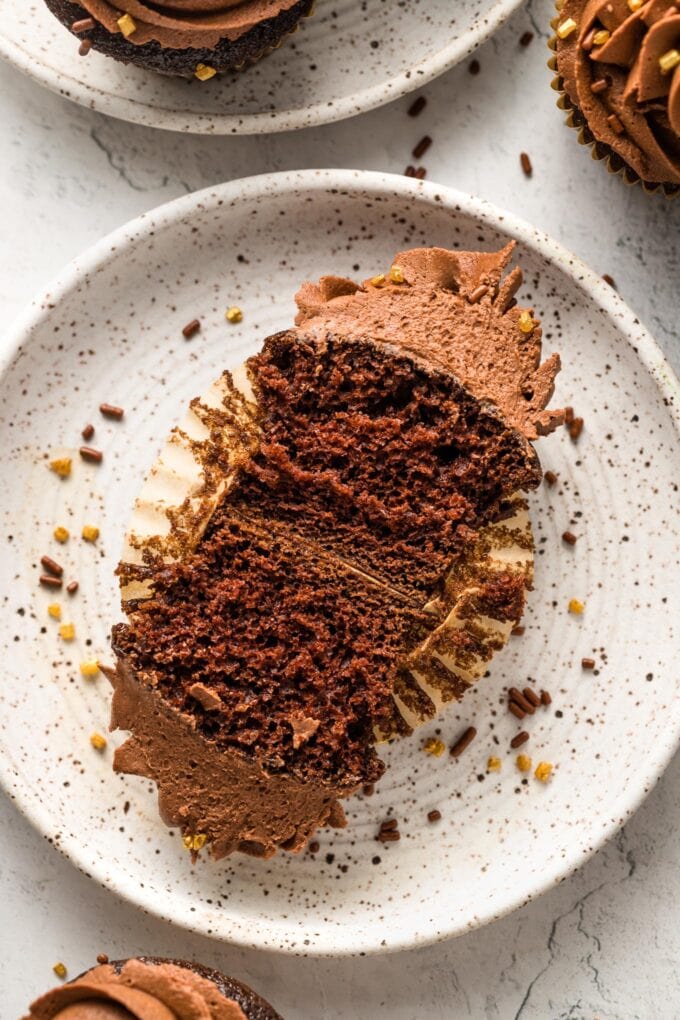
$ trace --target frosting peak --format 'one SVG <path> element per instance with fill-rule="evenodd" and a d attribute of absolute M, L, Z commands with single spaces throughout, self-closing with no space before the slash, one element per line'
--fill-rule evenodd
<path fill-rule="evenodd" d="M 648 0 L 636 10 L 631 10 L 626 0 L 567 0 L 560 14 L 560 21 L 573 17 L 579 29 L 558 44 L 557 53 L 558 66 L 567 94 L 585 118 L 595 139 L 608 145 L 646 182 L 680 185 L 680 62 L 674 63 L 673 53 L 680 50 L 680 7 L 672 0 Z"/>
<path fill-rule="evenodd" d="M 222 994 L 214 983 L 187 967 L 169 963 L 152 964 L 131 958 L 118 968 L 110 964 L 95 967 L 77 979 L 47 993 L 33 1003 L 27 1020 L 247 1020 L 239 1004 Z"/>
<path fill-rule="evenodd" d="M 415 249 L 397 254 L 393 261 L 399 283 L 386 276 L 376 276 L 361 284 L 335 276 L 323 276 L 317 283 L 305 282 L 296 296 L 299 311 L 295 322 L 307 334 L 322 334 L 329 329 L 348 337 L 364 337 L 398 346 L 452 373 L 479 399 L 495 402 L 504 417 L 530 440 L 552 431 L 564 419 L 562 410 L 546 410 L 560 366 L 559 355 L 553 354 L 541 365 L 541 327 L 528 310 L 518 308 L 513 296 L 523 281 L 519 267 L 503 276 L 514 251 L 514 242 L 497 252 L 464 252 L 437 248 Z"/>

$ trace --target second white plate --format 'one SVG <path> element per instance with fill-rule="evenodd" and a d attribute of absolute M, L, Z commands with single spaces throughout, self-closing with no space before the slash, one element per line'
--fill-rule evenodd
<path fill-rule="evenodd" d="M 301 22 L 299 30 L 276 51 L 245 72 L 202 83 L 174 79 L 122 64 L 93 51 L 85 59 L 78 56 L 78 42 L 51 14 L 42 0 L 0 0 L 0 55 L 41 84 L 82 105 L 119 118 L 154 127 L 178 131 L 211 134 L 267 133 L 301 128 L 347 118 L 370 109 L 417 89 L 461 60 L 478 46 L 518 7 L 521 0 L 410 0 L 390 5 L 381 0 L 317 0 L 315 14 Z"/>
<path fill-rule="evenodd" d="M 247 945 L 311 954 L 349 954 L 412 946 L 464 932 L 518 906 L 563 878 L 620 826 L 654 783 L 677 745 L 680 723 L 677 683 L 677 480 L 680 476 L 676 383 L 649 335 L 608 286 L 544 235 L 476 200 L 437 186 L 382 175 L 340 171 L 308 171 L 239 181 L 178 200 L 129 224 L 71 265 L 13 330 L 0 373 L 0 446 L 3 451 L 1 599 L 0 774 L 3 784 L 33 824 L 82 870 L 143 909 L 205 934 Z M 546 351 L 561 350 L 564 362 L 555 401 L 574 404 L 587 423 L 577 446 L 563 430 L 539 444 L 544 466 L 560 474 L 558 485 L 535 492 L 530 505 L 537 539 L 536 578 L 523 637 L 514 638 L 473 692 L 424 731 L 452 742 L 469 723 L 479 736 L 460 759 L 428 757 L 419 738 L 399 742 L 385 753 L 390 766 L 374 797 L 348 801 L 349 828 L 319 833 L 319 854 L 281 854 L 266 863 L 237 855 L 218 865 L 202 858 L 193 870 L 178 834 L 166 829 L 157 815 L 155 794 L 148 782 L 111 773 L 111 750 L 124 736 L 114 733 L 103 755 L 89 745 L 92 731 L 106 732 L 110 698 L 106 681 L 87 682 L 78 673 L 81 659 L 108 658 L 108 632 L 120 613 L 114 571 L 132 502 L 165 437 L 189 401 L 224 369 L 240 363 L 268 334 L 291 324 L 298 283 L 327 271 L 365 277 L 388 267 L 397 250 L 422 244 L 492 249 L 516 237 L 526 282 L 518 298 L 534 305 L 544 324 Z M 552 691 L 553 705 L 529 720 L 531 758 L 556 763 L 555 776 L 547 786 L 518 772 L 508 742 L 519 727 L 505 706 L 504 688 L 528 683 Z M 47 551 L 81 584 L 74 598 L 38 588 L 39 558 Z M 97 466 L 79 461 L 80 429 L 92 418 L 104 460 Z M 402 842 L 384 847 L 374 840 L 379 825 L 390 810 L 400 819 Z M 65 621 L 76 625 L 76 642 L 61 642 L 46 606 L 59 600 Z M 74 456 L 74 476 L 63 482 L 47 469 L 47 457 L 63 453 Z M 102 401 L 125 406 L 123 422 L 104 421 L 97 410 Z M 102 529 L 96 547 L 79 539 L 84 522 Z M 245 310 L 241 325 L 226 324 L 223 310 L 234 303 Z M 180 329 L 197 315 L 203 330 L 188 343 Z M 65 547 L 51 538 L 58 523 L 73 533 Z M 486 773 L 489 754 L 502 758 L 501 773 Z M 580 618 L 566 610 L 572 597 L 586 603 Z M 573 548 L 559 538 L 567 527 L 579 536 Z M 594 657 L 596 670 L 582 671 L 582 656 Z M 433 807 L 443 812 L 439 824 L 426 821 Z"/>

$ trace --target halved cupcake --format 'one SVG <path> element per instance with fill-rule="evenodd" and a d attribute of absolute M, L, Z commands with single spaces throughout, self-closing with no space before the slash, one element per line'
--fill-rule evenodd
<path fill-rule="evenodd" d="M 105 0 L 45 0 L 50 10 L 80 41 L 83 56 L 92 48 L 118 60 L 169 75 L 206 81 L 220 73 L 244 69 L 280 45 L 284 38 L 296 29 L 301 19 L 311 12 L 314 0 L 168 0 L 162 4 L 141 0 L 119 0 L 115 4 Z"/>
<path fill-rule="evenodd" d="M 264 1000 L 247 986 L 214 970 L 197 963 L 148 957 L 140 957 L 97 965 L 70 982 L 53 989 L 34 1001 L 25 1020 L 282 1020 L 279 1014 Z"/>
<path fill-rule="evenodd" d="M 168 825 L 179 826 L 193 853 L 209 842 L 216 858 L 237 850 L 259 856 L 303 848 L 318 825 L 344 825 L 341 801 L 384 772 L 376 741 L 404 733 L 466 692 L 520 619 L 531 580 L 533 543 L 522 492 L 537 486 L 541 470 L 530 440 L 561 422 L 561 412 L 545 412 L 559 359 L 540 365 L 540 329 L 530 312 L 514 307 L 519 270 L 500 281 L 510 248 L 493 255 L 427 249 L 398 255 L 390 273 L 360 286 L 332 277 L 302 288 L 298 328 L 270 337 L 238 373 L 225 373 L 173 433 L 139 497 L 119 571 L 127 622 L 114 628 L 113 724 L 133 734 L 114 757 L 117 770 L 151 777 L 158 785 L 161 814 Z"/>

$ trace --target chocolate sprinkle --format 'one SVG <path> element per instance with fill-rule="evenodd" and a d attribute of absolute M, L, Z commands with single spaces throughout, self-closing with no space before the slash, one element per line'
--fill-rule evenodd
<path fill-rule="evenodd" d="M 469 726 L 464 732 L 458 740 L 450 747 L 450 752 L 451 757 L 458 758 L 467 748 L 477 735 L 477 731 L 475 727 Z"/>
<path fill-rule="evenodd" d="M 194 319 L 183 327 L 182 332 L 183 336 L 187 339 L 192 338 L 198 331 L 199 333 L 201 327 L 198 319 Z"/>
<path fill-rule="evenodd" d="M 413 157 L 418 160 L 426 153 L 432 144 L 432 138 L 426 135 L 417 143 L 412 152 Z"/>
<path fill-rule="evenodd" d="M 62 588 L 62 579 L 51 574 L 44 574 L 40 576 L 40 584 L 45 587 L 54 588 Z"/>
<path fill-rule="evenodd" d="M 521 746 L 529 740 L 529 733 L 526 731 L 520 731 L 516 736 L 511 739 L 510 745 L 513 750 Z"/>
<path fill-rule="evenodd" d="M 408 110 L 408 115 L 415 118 L 421 114 L 427 104 L 426 96 L 420 95 L 413 101 Z"/>
<path fill-rule="evenodd" d="M 99 408 L 101 413 L 106 417 L 116 420 L 121 420 L 124 415 L 124 409 L 120 407 L 106 403 L 102 403 Z"/>
<path fill-rule="evenodd" d="M 89 462 L 96 463 L 100 463 L 103 459 L 103 453 L 99 450 L 86 446 L 82 446 L 79 451 L 82 459 Z"/>

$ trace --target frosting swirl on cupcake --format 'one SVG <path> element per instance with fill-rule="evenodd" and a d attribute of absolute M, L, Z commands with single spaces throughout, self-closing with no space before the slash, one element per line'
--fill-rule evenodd
<path fill-rule="evenodd" d="M 199 48 L 214 48 L 222 39 L 235 40 L 261 23 L 293 7 L 298 0 L 165 0 L 161 5 L 147 0 L 119 0 L 114 4 L 106 0 L 79 0 L 82 7 L 109 32 L 116 34 L 121 32 L 119 21 L 124 14 L 133 20 L 134 30 L 125 34 L 127 41 L 139 46 L 154 41 L 167 48 L 174 49 Z"/>
<path fill-rule="evenodd" d="M 680 184 L 680 7 L 670 0 L 593 0 L 567 0 L 560 13 L 560 25 L 572 18 L 578 27 L 557 44 L 557 63 L 566 93 L 585 119 L 595 140 L 607 144 L 644 182 Z"/>
<path fill-rule="evenodd" d="M 131 958 L 119 970 L 108 964 L 95 967 L 72 982 L 50 991 L 32 1004 L 30 1014 L 25 1020 L 247 1020 L 243 1011 L 235 1001 L 224 996 L 215 984 L 186 967 L 170 963 L 150 964 Z"/>

